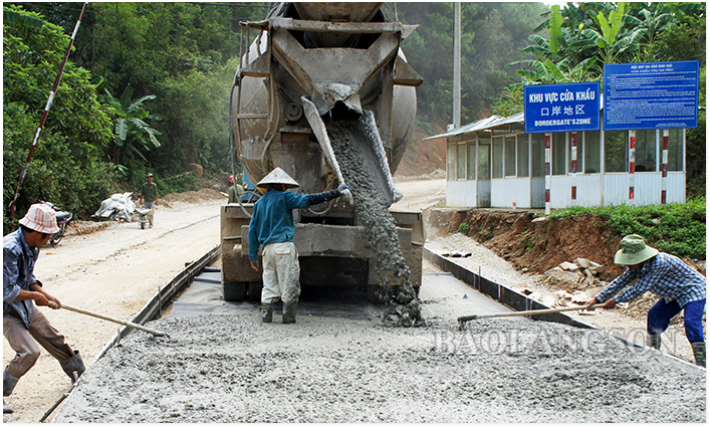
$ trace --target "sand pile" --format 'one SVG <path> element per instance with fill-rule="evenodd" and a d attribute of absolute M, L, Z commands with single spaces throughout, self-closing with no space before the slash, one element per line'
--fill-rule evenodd
<path fill-rule="evenodd" d="M 203 188 L 198 191 L 189 191 L 181 193 L 174 193 L 168 194 L 161 198 L 160 199 L 161 202 L 166 202 L 171 203 L 175 202 L 198 203 L 205 200 L 224 199 L 224 196 L 214 189 L 210 188 Z"/>
<path fill-rule="evenodd" d="M 373 326 L 372 322 L 318 317 L 303 317 L 297 326 L 261 323 L 255 310 L 235 315 L 212 315 L 161 319 L 148 326 L 168 332 L 171 338 L 157 338 L 142 332 L 133 333 L 89 368 L 56 417 L 55 422 L 188 422 L 193 423 L 230 422 L 466 422 L 706 422 L 706 391 L 705 370 L 669 359 L 652 350 L 630 349 L 617 340 L 599 332 L 534 321 L 484 320 L 471 323 L 464 333 L 445 323 L 425 328 L 397 328 Z"/>

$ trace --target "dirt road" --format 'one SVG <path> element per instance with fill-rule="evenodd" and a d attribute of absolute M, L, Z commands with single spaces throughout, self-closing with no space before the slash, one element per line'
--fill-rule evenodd
<path fill-rule="evenodd" d="M 395 179 L 395 187 L 403 193 L 403 198 L 392 206 L 392 210 L 411 211 L 419 211 L 444 201 L 446 196 L 446 179 L 422 180 L 399 181 Z"/>
<path fill-rule="evenodd" d="M 154 228 L 141 230 L 138 223 L 111 223 L 107 229 L 87 235 L 69 235 L 55 248 L 43 248 L 34 273 L 43 283 L 45 288 L 63 303 L 124 320 L 131 320 L 152 296 L 189 263 L 197 259 L 219 243 L 219 206 L 227 202 L 223 198 L 202 199 L 197 203 L 176 202 L 158 207 Z M 36 423 L 70 386 L 70 381 L 54 358 L 42 349 L 42 354 L 33 369 L 19 381 L 14 393 L 7 401 L 15 410 L 15 414 L 3 416 L 5 422 Z M 68 342 L 74 349 L 79 350 L 87 366 L 120 329 L 120 325 L 63 310 L 56 311 L 40 307 L 55 327 L 67 336 Z M 3 338 L 3 362 L 6 366 L 14 355 L 7 341 Z"/>

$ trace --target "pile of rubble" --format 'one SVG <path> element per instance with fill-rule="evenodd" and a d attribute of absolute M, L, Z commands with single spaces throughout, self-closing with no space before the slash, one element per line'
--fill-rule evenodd
<path fill-rule="evenodd" d="M 604 272 L 604 266 L 584 258 L 578 258 L 571 262 L 563 262 L 557 266 L 545 272 L 543 284 L 549 287 L 560 289 L 551 294 L 543 294 L 527 289 L 523 290 L 522 293 L 540 302 L 553 307 L 566 307 L 581 306 L 585 304 L 604 287 L 609 283 L 600 278 Z"/>
<path fill-rule="evenodd" d="M 597 263 L 584 258 L 578 258 L 571 262 L 563 262 L 557 266 L 544 272 L 545 278 L 544 283 L 552 287 L 556 287 L 568 290 L 586 290 L 591 288 L 602 287 L 608 283 L 600 278 L 604 272 L 604 267 Z"/>

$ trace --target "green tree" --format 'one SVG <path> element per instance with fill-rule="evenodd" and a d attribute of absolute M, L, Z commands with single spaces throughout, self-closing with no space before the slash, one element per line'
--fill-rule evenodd
<path fill-rule="evenodd" d="M 156 99 L 155 95 L 147 95 L 136 100 L 132 100 L 133 90 L 130 86 L 125 89 L 120 98 L 116 98 L 106 89 L 106 94 L 101 100 L 105 102 L 108 110 L 114 117 L 114 143 L 109 150 L 110 159 L 117 165 L 134 165 L 136 157 L 143 161 L 147 161 L 142 151 L 150 151 L 151 146 L 158 149 L 161 145 L 157 138 L 161 133 L 149 125 L 145 120 L 155 120 L 160 118 L 151 115 L 143 106 L 146 101 Z"/>
<path fill-rule="evenodd" d="M 176 162 L 173 168 L 180 168 L 187 163 L 197 163 L 208 169 L 227 171 L 231 169 L 229 138 L 229 106 L 231 84 L 233 79 L 234 70 L 238 68 L 238 60 L 235 58 L 222 66 L 216 66 L 213 70 L 205 72 L 194 70 L 187 74 L 167 79 L 160 84 L 159 90 L 165 99 L 162 105 L 168 108 L 159 111 L 159 115 L 168 117 L 163 124 L 165 128 L 171 129 L 173 153 L 170 161 Z M 155 152 L 152 156 L 159 156 L 163 153 Z"/>
<path fill-rule="evenodd" d="M 462 3 L 462 122 L 469 122 L 489 115 L 494 100 L 499 97 L 517 68 L 505 69 L 505 64 L 530 56 L 520 51 L 527 44 L 526 37 L 544 20 L 540 15 L 549 10 L 541 3 Z M 404 23 L 420 25 L 418 29 L 402 43 L 402 48 L 413 67 L 423 76 L 426 83 L 417 90 L 419 114 L 423 121 L 443 121 L 450 122 L 453 108 L 453 3 L 398 3 L 399 17 Z"/>
<path fill-rule="evenodd" d="M 111 123 L 107 113 L 96 98 L 96 85 L 91 83 L 91 75 L 87 70 L 76 67 L 70 59 L 66 65 L 62 79 L 23 184 L 16 206 L 15 218 L 21 218 L 32 203 L 42 198 L 66 207 L 79 216 L 91 214 L 110 191 L 115 171 L 110 163 L 102 161 L 103 149 L 111 140 Z M 48 23 L 32 27 L 21 21 L 4 22 L 3 29 L 3 193 L 4 233 L 9 232 L 11 224 L 7 217 L 7 208 L 14 195 L 19 177 L 26 163 L 27 156 L 69 39 L 61 27 Z M 11 5 L 3 10 L 25 15 L 40 21 L 43 16 Z"/>

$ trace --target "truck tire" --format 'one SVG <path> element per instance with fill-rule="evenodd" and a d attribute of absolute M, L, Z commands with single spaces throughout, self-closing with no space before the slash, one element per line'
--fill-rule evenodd
<path fill-rule="evenodd" d="M 263 286 L 263 283 L 259 281 L 252 281 L 254 282 L 249 282 L 249 299 L 252 301 L 256 302 L 260 302 L 261 300 L 261 294 Z"/>
<path fill-rule="evenodd" d="M 248 282 L 223 282 L 222 285 L 223 292 L 223 296 L 225 301 L 233 301 L 240 302 L 246 300 L 247 286 Z"/>

